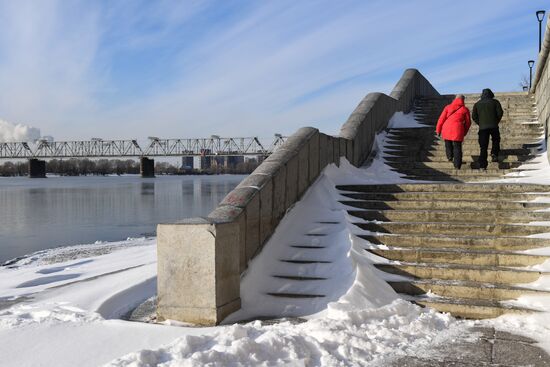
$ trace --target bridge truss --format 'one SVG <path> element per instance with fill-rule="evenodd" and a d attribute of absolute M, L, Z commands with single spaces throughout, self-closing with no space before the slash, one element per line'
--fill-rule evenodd
<path fill-rule="evenodd" d="M 284 143 L 286 138 L 278 134 L 267 144 L 263 144 L 267 140 L 256 137 L 232 138 L 223 138 L 215 136 L 210 138 L 188 139 L 164 139 L 153 137 L 149 138 L 149 142 L 143 146 L 139 144 L 137 140 L 111 140 L 93 139 L 85 141 L 52 141 L 40 140 L 34 143 L 26 142 L 6 142 L 0 143 L 0 159 L 8 159 L 39 158 L 43 159 L 56 158 L 104 158 L 127 157 L 166 157 L 189 156 L 246 156 L 269 155 Z"/>

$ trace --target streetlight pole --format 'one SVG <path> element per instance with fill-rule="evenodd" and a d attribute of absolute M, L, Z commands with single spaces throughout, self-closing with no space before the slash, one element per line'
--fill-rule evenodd
<path fill-rule="evenodd" d="M 529 90 L 531 90 L 532 80 L 532 69 L 534 65 L 535 61 L 533 60 L 529 60 L 528 63 L 529 68 L 530 68 L 529 85 Z"/>
<path fill-rule="evenodd" d="M 537 19 L 539 23 L 539 54 L 541 50 L 542 36 L 542 22 L 544 18 L 545 14 L 545 12 L 544 10 L 540 10 L 536 12 Z"/>

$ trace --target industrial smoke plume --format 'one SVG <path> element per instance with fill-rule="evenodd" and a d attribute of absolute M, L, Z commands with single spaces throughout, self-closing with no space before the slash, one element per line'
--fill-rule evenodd
<path fill-rule="evenodd" d="M 27 142 L 34 141 L 40 138 L 41 134 L 40 129 L 21 124 L 14 124 L 0 119 L 0 142 Z"/>

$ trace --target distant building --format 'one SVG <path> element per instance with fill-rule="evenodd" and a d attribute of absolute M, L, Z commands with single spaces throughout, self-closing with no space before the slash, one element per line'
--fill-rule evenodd
<path fill-rule="evenodd" d="M 236 155 L 234 156 L 226 156 L 225 159 L 225 167 L 228 168 L 235 168 L 238 164 L 243 163 L 244 163 L 244 156 L 240 155 L 241 156 Z"/>

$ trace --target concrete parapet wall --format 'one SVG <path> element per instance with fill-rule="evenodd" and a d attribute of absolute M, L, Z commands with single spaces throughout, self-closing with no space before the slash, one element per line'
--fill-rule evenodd
<path fill-rule="evenodd" d="M 545 126 L 545 135 L 548 140 L 549 135 L 550 113 L 550 67 L 548 66 L 549 60 L 548 56 L 550 52 L 550 23 L 548 20 L 547 23 L 543 43 L 537 60 L 535 76 L 532 84 L 531 93 L 534 93 L 536 102 L 539 121 Z"/>
<path fill-rule="evenodd" d="M 248 263 L 260 250 L 270 237 L 285 214 L 301 197 L 315 181 L 326 166 L 333 163 L 338 164 L 343 156 L 354 165 L 360 166 L 370 154 L 376 134 L 387 127 L 389 119 L 397 111 L 409 112 L 416 97 L 440 95 L 417 70 L 407 69 L 390 95 L 379 93 L 368 94 L 358 105 L 341 129 L 340 136 L 329 136 L 312 127 L 304 127 L 289 137 L 285 143 L 225 197 L 218 207 L 205 218 L 189 219 L 179 223 L 158 225 L 158 315 L 160 319 L 173 319 L 200 324 L 217 324 L 226 316 L 240 307 L 239 287 L 241 274 L 245 271 Z"/>

